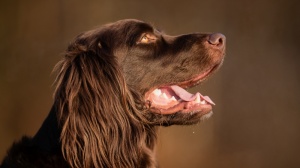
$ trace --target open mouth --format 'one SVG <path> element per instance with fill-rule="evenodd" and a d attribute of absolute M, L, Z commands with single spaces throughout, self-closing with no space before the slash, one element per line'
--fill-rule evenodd
<path fill-rule="evenodd" d="M 155 88 L 146 93 L 146 101 L 148 101 L 153 112 L 165 115 L 172 114 L 178 112 L 187 113 L 194 112 L 198 112 L 204 115 L 212 111 L 212 105 L 216 105 L 208 96 L 204 96 L 198 92 L 194 94 L 188 92 L 185 89 L 192 87 L 199 84 L 203 81 L 215 71 L 219 66 L 217 65 L 212 68 L 203 72 L 195 77 L 189 80 L 178 83 L 177 84 L 167 85 Z"/>

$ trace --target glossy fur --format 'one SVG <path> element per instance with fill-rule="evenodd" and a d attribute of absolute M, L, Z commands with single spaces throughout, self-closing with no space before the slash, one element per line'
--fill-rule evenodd
<path fill-rule="evenodd" d="M 8 152 L 1 167 L 50 167 L 94 168 L 106 167 L 115 168 L 128 167 L 132 168 L 157 167 L 157 164 L 154 151 L 156 142 L 156 126 L 177 124 L 186 125 L 198 123 L 202 115 L 196 112 L 184 113 L 180 111 L 169 115 L 160 115 L 157 109 L 151 108 L 151 104 L 143 99 L 147 91 L 158 87 L 185 82 L 195 77 L 208 68 L 221 64 L 223 55 L 222 51 L 211 49 L 207 41 L 209 35 L 197 33 L 177 36 L 169 36 L 159 31 L 149 24 L 136 20 L 122 20 L 81 34 L 71 43 L 65 53 L 63 58 L 57 65 L 55 69 L 57 73 L 55 94 L 53 108 L 35 137 L 23 137 L 21 141 L 15 143 Z M 157 38 L 151 43 L 140 43 L 142 37 L 145 33 Z"/>

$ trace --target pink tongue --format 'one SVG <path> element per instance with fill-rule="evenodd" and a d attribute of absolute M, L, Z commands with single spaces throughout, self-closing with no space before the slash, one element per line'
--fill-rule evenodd
<path fill-rule="evenodd" d="M 210 104 L 215 105 L 215 103 L 207 96 L 202 96 L 198 91 L 196 94 L 192 94 L 188 92 L 184 89 L 176 85 L 174 85 L 170 86 L 170 87 L 178 97 L 180 97 L 182 100 L 187 101 L 191 101 L 195 100 L 198 94 L 200 95 L 201 99 L 203 99 Z"/>

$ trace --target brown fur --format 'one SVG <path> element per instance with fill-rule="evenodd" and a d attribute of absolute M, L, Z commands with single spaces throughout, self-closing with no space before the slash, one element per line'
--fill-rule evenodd
<path fill-rule="evenodd" d="M 54 167 L 93 168 L 108 167 L 112 168 L 129 167 L 157 167 L 154 151 L 156 140 L 156 126 L 177 124 L 186 125 L 198 123 L 202 116 L 201 112 L 193 111 L 186 113 L 180 111 L 167 115 L 160 114 L 158 109 L 151 107 L 151 103 L 144 100 L 146 92 L 158 86 L 188 81 L 209 67 L 219 67 L 223 60 L 224 50 L 211 50 L 206 43 L 208 34 L 192 34 L 177 36 L 168 36 L 158 31 L 148 24 L 135 20 L 123 20 L 79 35 L 69 46 L 64 57 L 57 65 L 55 69 L 58 74 L 55 82 L 56 86 L 53 108 L 38 133 L 32 138 L 24 137 L 22 141 L 14 145 L 3 162 L 3 167 Z M 159 38 L 155 43 L 143 44 L 136 43 L 144 32 L 155 34 Z"/>
<path fill-rule="evenodd" d="M 61 141 L 63 148 L 63 154 L 72 167 L 132 167 L 135 165 L 154 165 L 152 154 L 153 146 L 155 142 L 155 128 L 150 126 L 148 121 L 143 115 L 144 111 L 141 99 L 133 95 L 126 84 L 120 68 L 117 63 L 116 58 L 105 56 L 99 51 L 87 53 L 84 45 L 78 44 L 71 47 L 70 51 L 67 51 L 65 59 L 60 62 L 56 68 L 59 72 L 57 80 L 57 88 L 55 94 L 56 105 L 58 109 L 59 120 L 62 125 Z M 132 148 L 132 144 L 136 144 L 136 148 Z M 129 153 L 132 157 L 127 157 Z M 136 102 L 139 101 L 140 105 Z"/>

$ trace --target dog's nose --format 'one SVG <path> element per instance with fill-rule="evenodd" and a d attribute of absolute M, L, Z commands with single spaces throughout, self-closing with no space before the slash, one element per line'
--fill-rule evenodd
<path fill-rule="evenodd" d="M 225 46 L 226 38 L 223 34 L 219 33 L 214 33 L 210 35 L 209 36 L 208 42 L 210 43 L 210 44 L 219 48 L 223 48 Z"/>

